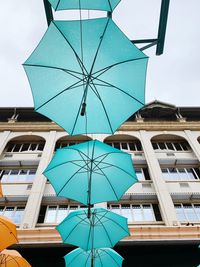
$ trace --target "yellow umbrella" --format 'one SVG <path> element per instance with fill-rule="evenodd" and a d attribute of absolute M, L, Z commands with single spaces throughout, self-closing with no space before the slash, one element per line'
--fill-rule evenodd
<path fill-rule="evenodd" d="M 9 246 L 18 242 L 17 235 L 16 225 L 13 222 L 6 218 L 2 216 L 0 216 L 0 252 Z"/>
<path fill-rule="evenodd" d="M 13 250 L 8 250 L 4 249 L 0 254 L 0 267 L 31 267 L 31 266 L 17 251 Z"/>

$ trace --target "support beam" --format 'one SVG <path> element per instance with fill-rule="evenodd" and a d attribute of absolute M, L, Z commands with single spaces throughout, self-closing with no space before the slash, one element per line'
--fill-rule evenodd
<path fill-rule="evenodd" d="M 164 48 L 165 37 L 166 33 L 166 29 L 167 25 L 168 15 L 170 0 L 162 0 L 161 7 L 160 16 L 158 32 L 158 42 L 156 51 L 156 55 L 160 55 L 163 54 Z"/>
<path fill-rule="evenodd" d="M 45 12 L 48 26 L 49 26 L 51 22 L 54 18 L 53 19 L 53 14 L 51 5 L 48 0 L 43 0 L 44 4 Z"/>

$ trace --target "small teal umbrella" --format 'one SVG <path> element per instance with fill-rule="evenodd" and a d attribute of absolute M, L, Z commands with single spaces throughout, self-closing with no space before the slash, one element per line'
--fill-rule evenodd
<path fill-rule="evenodd" d="M 56 11 L 58 10 L 77 9 L 97 10 L 100 10 L 112 12 L 116 7 L 121 0 L 48 0 Z"/>
<path fill-rule="evenodd" d="M 81 21 L 52 21 L 47 31 L 39 44 L 35 50 L 24 64 L 25 69 L 31 86 L 34 102 L 35 110 L 40 113 L 48 117 L 65 129 L 69 134 L 74 135 L 84 133 L 113 133 L 125 121 L 134 113 L 144 106 L 145 94 L 145 85 L 147 61 L 148 57 L 134 45 L 129 40 L 110 18 L 101 18 Z"/>
<path fill-rule="evenodd" d="M 108 248 L 103 248 L 86 251 L 83 250 L 79 248 L 74 250 L 68 254 L 64 257 L 65 261 L 67 267 L 89 267 L 93 266 L 98 267 L 121 267 L 124 259 L 116 252 L 112 249 Z"/>
<path fill-rule="evenodd" d="M 105 247 L 112 247 L 120 240 L 125 237 L 129 235 L 127 220 L 126 218 L 102 208 L 91 208 L 91 216 L 92 217 L 88 218 L 87 213 L 88 213 L 87 209 L 83 209 L 71 212 L 56 228 L 59 232 L 61 236 L 64 243 L 71 244 L 79 247 L 85 250 L 90 250 Z"/>
<path fill-rule="evenodd" d="M 90 141 L 79 144 L 62 148 L 57 150 L 56 153 L 44 172 L 44 174 L 48 179 L 54 188 L 57 195 L 75 200 L 84 204 L 87 205 L 98 203 L 105 201 L 118 201 L 131 185 L 137 182 L 137 178 L 133 166 L 131 155 L 108 145 L 97 140 Z"/>

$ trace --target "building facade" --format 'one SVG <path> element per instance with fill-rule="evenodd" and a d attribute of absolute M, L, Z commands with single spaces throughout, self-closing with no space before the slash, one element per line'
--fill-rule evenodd
<path fill-rule="evenodd" d="M 154 101 L 126 121 L 114 135 L 106 135 L 70 136 L 54 123 L 41 115 L 34 112 L 32 108 L 0 108 L 0 177 L 4 196 L 0 200 L 0 214 L 6 216 L 15 222 L 18 227 L 19 244 L 15 246 L 21 253 L 34 266 L 64 266 L 63 255 L 72 250 L 72 246 L 63 245 L 59 234 L 54 227 L 63 220 L 70 211 L 75 210 L 84 206 L 71 200 L 56 197 L 54 190 L 42 173 L 48 164 L 57 148 L 93 139 L 97 139 L 108 144 L 131 154 L 136 172 L 139 181 L 129 189 L 119 202 L 102 203 L 98 205 L 109 209 L 128 218 L 129 226 L 131 235 L 120 242 L 115 248 L 125 259 L 124 266 L 135 267 L 151 266 L 170 267 L 168 266 L 195 267 L 200 263 L 200 250 L 198 246 L 200 242 L 200 108 L 190 107 L 177 107 L 162 102 Z"/>

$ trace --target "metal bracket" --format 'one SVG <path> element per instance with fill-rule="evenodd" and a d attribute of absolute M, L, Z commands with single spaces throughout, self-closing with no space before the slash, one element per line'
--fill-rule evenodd
<path fill-rule="evenodd" d="M 165 39 L 166 31 L 168 16 L 170 0 L 162 0 L 161 4 L 160 15 L 158 31 L 157 38 L 149 39 L 136 40 L 132 40 L 132 43 L 137 44 L 145 43 L 148 44 L 141 48 L 139 49 L 142 51 L 156 45 L 156 55 L 160 55 L 163 54 L 164 48 Z M 54 18 L 53 19 L 53 14 L 51 5 L 48 0 L 43 0 L 46 16 L 48 26 L 49 26 L 51 22 Z M 112 17 L 112 13 L 108 11 L 107 15 L 108 17 Z"/>

